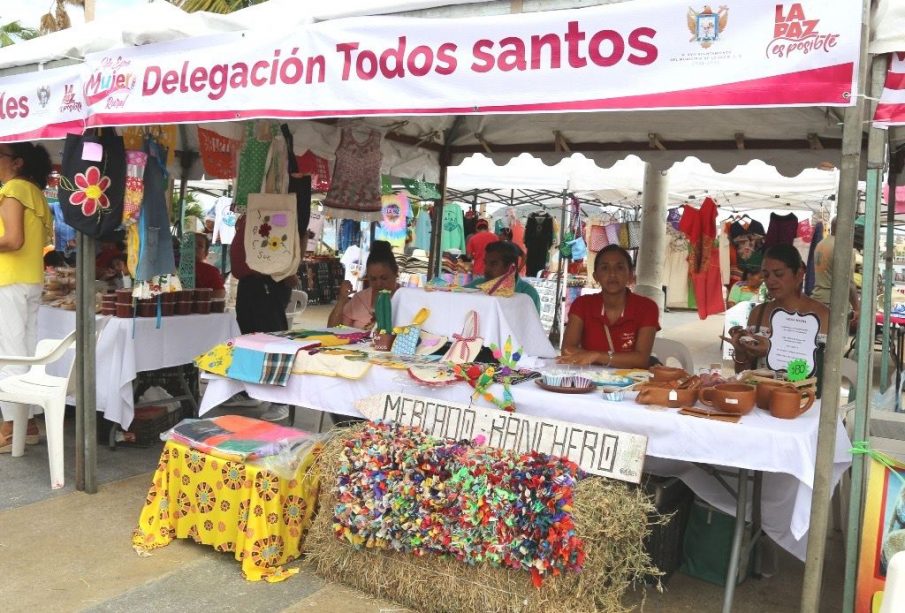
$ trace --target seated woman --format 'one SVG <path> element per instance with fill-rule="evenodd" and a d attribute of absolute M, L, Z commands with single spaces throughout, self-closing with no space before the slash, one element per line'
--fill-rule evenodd
<path fill-rule="evenodd" d="M 522 253 L 521 248 L 514 243 L 507 241 L 497 241 L 486 246 L 484 264 L 484 275 L 476 278 L 465 287 L 474 288 L 487 281 L 503 276 L 514 266 L 517 271 Z M 540 298 L 534 287 L 520 278 L 516 272 L 514 292 L 525 294 L 532 299 L 537 310 L 540 314 Z"/>
<path fill-rule="evenodd" d="M 763 278 L 759 265 L 756 269 L 748 269 L 744 270 L 742 280 L 735 284 L 731 289 L 727 298 L 727 308 L 730 308 L 738 303 L 751 300 L 757 297 Z"/>
<path fill-rule="evenodd" d="M 365 277 L 369 287 L 353 295 L 350 281 L 343 281 L 340 287 L 337 303 L 328 318 L 328 326 L 344 325 L 364 329 L 370 329 L 375 323 L 374 309 L 378 291 L 385 290 L 393 292 L 397 289 L 398 265 L 389 242 L 379 240 L 372 242 L 369 255 L 366 264 Z"/>
<path fill-rule="evenodd" d="M 733 346 L 736 372 L 759 367 L 765 358 L 770 348 L 770 323 L 773 313 L 778 309 L 783 309 L 792 313 L 816 315 L 819 321 L 818 342 L 825 339 L 830 312 L 826 306 L 803 294 L 803 281 L 806 268 L 797 249 L 790 245 L 776 245 L 766 250 L 761 267 L 763 277 L 770 300 L 755 307 L 749 316 L 747 329 L 741 326 L 730 328 L 728 337 L 723 338 Z"/>
<path fill-rule="evenodd" d="M 635 294 L 628 289 L 628 285 L 634 282 L 633 262 L 627 251 L 616 245 L 609 245 L 599 252 L 595 260 L 594 279 L 601 285 L 601 292 L 579 297 L 572 303 L 563 341 L 562 354 L 558 361 L 565 364 L 586 365 L 596 364 L 622 368 L 648 368 L 656 333 L 659 329 L 659 309 L 652 300 Z"/>

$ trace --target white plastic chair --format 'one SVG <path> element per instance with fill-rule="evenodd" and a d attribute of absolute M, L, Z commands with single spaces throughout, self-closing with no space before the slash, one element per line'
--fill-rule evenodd
<path fill-rule="evenodd" d="M 652 352 L 664 365 L 668 365 L 667 363 L 669 358 L 676 360 L 685 371 L 694 374 L 694 363 L 689 350 L 682 343 L 672 340 L 656 337 L 653 346 Z"/>
<path fill-rule="evenodd" d="M 0 380 L 0 401 L 19 403 L 11 405 L 13 413 L 12 457 L 19 457 L 24 454 L 28 415 L 28 405 L 39 405 L 44 409 L 51 488 L 58 489 L 64 486 L 64 452 L 63 427 L 67 394 L 69 390 L 72 370 L 71 364 L 65 377 L 49 375 L 45 371 L 45 365 L 59 360 L 75 342 L 76 334 L 74 330 L 64 339 L 44 339 L 38 342 L 35 356 L 0 356 L 0 366 L 11 365 L 31 366 L 29 371 L 23 374 L 10 376 Z"/>
<path fill-rule="evenodd" d="M 296 289 L 292 291 L 290 299 L 286 309 L 286 316 L 289 329 L 292 329 L 293 325 L 293 321 L 295 316 L 302 313 L 306 309 L 308 302 L 308 295 L 304 291 Z"/>

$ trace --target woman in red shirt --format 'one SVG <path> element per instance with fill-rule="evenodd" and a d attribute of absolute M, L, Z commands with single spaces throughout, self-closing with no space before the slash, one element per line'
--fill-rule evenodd
<path fill-rule="evenodd" d="M 621 368 L 648 368 L 656 332 L 659 330 L 659 309 L 652 300 L 635 294 L 628 289 L 628 285 L 634 282 L 634 269 L 632 260 L 627 251 L 616 245 L 609 245 L 599 252 L 595 261 L 594 277 L 601 287 L 601 293 L 582 296 L 576 299 L 571 306 L 559 363 L 583 365 L 595 364 Z"/>

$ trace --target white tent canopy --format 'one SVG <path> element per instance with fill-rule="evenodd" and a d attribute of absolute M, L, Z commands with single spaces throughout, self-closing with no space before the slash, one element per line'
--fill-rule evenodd
<path fill-rule="evenodd" d="M 639 205 L 643 182 L 644 162 L 636 156 L 630 156 L 603 170 L 580 153 L 549 166 L 525 153 L 500 167 L 484 155 L 476 154 L 448 170 L 448 186 L 455 190 L 502 189 L 568 190 L 583 197 L 606 203 Z M 737 211 L 758 209 L 815 210 L 825 205 L 836 193 L 838 182 L 838 170 L 806 169 L 796 177 L 783 177 L 774 168 L 759 160 L 752 161 L 725 174 L 715 171 L 713 167 L 695 158 L 688 158 L 671 166 L 668 171 L 668 202 L 678 202 L 712 195 L 722 207 Z"/>

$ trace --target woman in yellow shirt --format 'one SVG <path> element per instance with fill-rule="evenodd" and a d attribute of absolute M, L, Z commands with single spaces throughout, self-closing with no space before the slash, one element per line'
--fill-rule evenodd
<path fill-rule="evenodd" d="M 52 168 L 49 154 L 43 146 L 26 143 L 1 143 L 0 148 L 0 264 L 0 310 L 4 322 L 0 329 L 0 355 L 33 355 L 36 349 L 37 317 L 43 282 L 43 248 L 51 241 L 53 221 L 51 213 L 43 192 Z M 0 404 L 4 419 L 0 431 L 0 453 L 10 453 L 12 440 L 12 417 L 5 402 Z M 39 431 L 32 416 L 28 423 L 26 444 L 39 443 Z M 24 367 L 5 366 L 0 369 L 0 378 L 24 372 Z"/>

